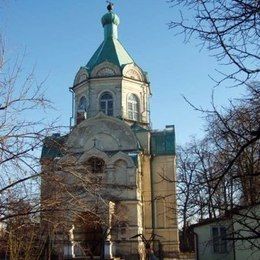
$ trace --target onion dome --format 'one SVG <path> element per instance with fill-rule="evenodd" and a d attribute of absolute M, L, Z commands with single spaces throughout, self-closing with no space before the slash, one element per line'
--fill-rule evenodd
<path fill-rule="evenodd" d="M 104 30 L 104 40 L 96 51 L 91 58 L 87 64 L 86 67 L 89 73 L 98 65 L 104 62 L 109 62 L 121 68 L 128 64 L 133 64 L 135 63 L 133 59 L 126 50 L 123 46 L 118 39 L 118 26 L 120 22 L 118 15 L 113 12 L 113 5 L 110 1 L 107 7 L 108 12 L 104 15 L 101 20 Z"/>
<path fill-rule="evenodd" d="M 103 27 L 106 25 L 113 24 L 117 26 L 120 24 L 120 20 L 118 16 L 118 15 L 111 11 L 110 11 L 104 15 L 101 20 Z"/>

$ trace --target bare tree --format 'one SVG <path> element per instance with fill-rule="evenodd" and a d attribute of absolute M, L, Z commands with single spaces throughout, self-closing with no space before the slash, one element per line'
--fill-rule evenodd
<path fill-rule="evenodd" d="M 42 118 L 39 118 L 37 115 L 51 106 L 50 101 L 45 97 L 43 89 L 42 83 L 38 84 L 32 73 L 23 78 L 21 74 L 22 68 L 22 59 L 17 58 L 14 62 L 10 60 L 5 61 L 3 42 L 0 42 L 0 48 L 2 51 L 0 55 L 1 65 L 0 72 L 0 151 L 1 183 L 0 190 L 1 194 L 16 185 L 25 181 L 33 175 L 39 173 L 37 166 L 39 166 L 35 160 L 38 156 L 37 149 L 42 146 L 42 141 L 48 132 L 53 129 L 52 125 L 46 126 Z"/>
<path fill-rule="evenodd" d="M 259 248 L 259 243 L 256 238 L 257 234 L 251 230 L 257 230 L 260 224 L 259 219 L 255 213 L 256 208 L 260 201 L 260 195 L 259 191 L 260 183 L 260 159 L 259 155 L 260 145 L 259 141 L 260 107 L 259 83 L 256 83 L 251 85 L 246 94 L 239 99 L 231 102 L 229 106 L 218 111 L 214 105 L 211 111 L 193 107 L 203 113 L 207 124 L 205 137 L 200 141 L 194 141 L 182 149 L 178 163 L 179 175 L 179 189 L 184 191 L 179 199 L 182 210 L 182 203 L 188 200 L 189 204 L 187 207 L 193 209 L 194 215 L 190 220 L 200 221 L 201 219 L 233 218 L 233 225 L 239 225 L 240 229 L 233 233 L 230 239 L 237 241 L 246 240 L 256 248 Z M 186 165 L 192 165 L 192 180 L 185 178 L 191 174 L 191 168 Z M 196 199 L 191 201 L 189 193 Z M 188 192 L 186 187 L 189 187 Z"/>
<path fill-rule="evenodd" d="M 21 199 L 17 199 L 15 194 L 9 194 L 9 202 L 8 209 L 9 214 L 14 216 L 5 221 L 5 226 L 3 234 L 1 238 L 1 243 L 0 252 L 11 259 L 40 259 L 45 242 L 42 238 L 40 226 L 38 219 L 37 214 L 32 214 L 31 203 Z"/>
<path fill-rule="evenodd" d="M 233 68 L 233 72 L 220 72 L 223 77 L 217 82 L 220 83 L 227 79 L 236 80 L 238 84 L 250 82 L 252 79 L 256 79 L 260 71 L 259 67 L 260 55 L 260 32 L 259 17 L 260 9 L 260 5 L 259 1 L 251 0 L 237 0 L 233 1 L 217 0 L 212 1 L 204 0 L 197 1 L 193 0 L 169 0 L 168 2 L 172 5 L 181 7 L 180 18 L 170 22 L 169 27 L 175 29 L 177 33 L 184 34 L 186 43 L 192 38 L 198 38 L 202 47 L 206 47 L 216 58 L 218 62 L 225 65 L 229 65 Z"/>
<path fill-rule="evenodd" d="M 213 144 L 218 155 L 218 162 L 220 170 L 220 174 L 215 178 L 220 181 L 227 176 L 232 177 L 231 180 L 235 180 L 239 179 L 241 186 L 245 204 L 253 204 L 259 201 L 260 196 L 258 187 L 259 185 L 259 163 L 260 159 L 259 156 L 260 122 L 260 100 L 259 83 L 254 83 L 248 90 L 247 94 L 239 100 L 235 102 L 230 102 L 230 107 L 224 109 L 224 111 L 220 112 L 213 106 L 213 110 L 207 113 L 208 126 L 206 130 L 209 140 Z M 218 181 L 216 185 L 217 188 Z"/>
<path fill-rule="evenodd" d="M 40 149 L 44 139 L 51 131 L 55 131 L 54 123 L 47 123 L 44 119 L 44 113 L 48 111 L 52 106 L 51 102 L 46 98 L 43 87 L 43 82 L 38 83 L 34 76 L 33 71 L 26 75 L 22 71 L 24 55 L 18 56 L 14 59 L 6 54 L 6 48 L 1 37 L 0 38 L 0 137 L 0 222 L 1 230 L 4 234 L 3 238 L 6 243 L 2 243 L 5 247 L 5 252 L 11 255 L 12 259 L 17 259 L 17 254 L 24 255 L 25 259 L 30 259 L 31 252 L 35 250 L 33 242 L 38 243 L 39 217 L 40 206 L 39 187 L 40 166 L 39 161 Z"/>
<path fill-rule="evenodd" d="M 198 161 L 196 157 L 192 155 L 192 150 L 194 147 L 192 143 L 188 143 L 186 147 L 178 147 L 178 151 L 177 178 L 177 194 L 179 222 L 180 222 L 182 226 L 180 244 L 180 248 L 183 252 L 192 250 L 194 245 L 190 243 L 189 237 L 189 226 L 194 217 L 198 212 L 198 208 L 195 202 L 197 199 L 195 191 L 196 187 L 196 172 Z"/>

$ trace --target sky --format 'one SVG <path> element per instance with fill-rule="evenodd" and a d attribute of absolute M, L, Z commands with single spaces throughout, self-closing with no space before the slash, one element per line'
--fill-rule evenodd
<path fill-rule="evenodd" d="M 177 144 L 183 144 L 189 141 L 190 136 L 203 137 L 203 129 L 205 124 L 200 113 L 193 110 L 183 99 L 183 95 L 191 101 L 195 106 L 210 107 L 212 88 L 215 84 L 208 75 L 217 76 L 216 71 L 220 66 L 207 50 L 201 50 L 198 40 L 194 39 L 188 44 L 183 43 L 184 38 L 168 28 L 168 23 L 180 15 L 178 7 L 171 7 L 166 0 L 115 0 L 115 12 L 119 15 L 121 22 L 119 28 L 119 40 L 141 68 L 148 72 L 151 83 L 152 96 L 151 101 L 151 112 L 152 128 L 157 129 L 164 129 L 165 125 L 175 125 Z M 47 96 L 51 99 L 56 109 L 45 115 L 37 115 L 37 117 L 59 118 L 60 125 L 69 125 L 71 114 L 72 101 L 69 89 L 79 68 L 85 65 L 103 40 L 103 29 L 99 19 L 106 13 L 106 1 L 100 0 L 47 0 L 43 1 L 35 0 L 12 0 L 0 2 L 0 31 L 4 38 L 7 54 L 14 58 L 17 54 L 24 55 L 22 74 L 33 69 L 38 82 L 44 81 Z M 226 105 L 229 98 L 240 95 L 239 89 L 219 87 L 215 91 L 215 99 L 218 106 Z"/>

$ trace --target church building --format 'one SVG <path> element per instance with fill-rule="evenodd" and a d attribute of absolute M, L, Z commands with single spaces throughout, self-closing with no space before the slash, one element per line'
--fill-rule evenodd
<path fill-rule="evenodd" d="M 108 4 L 108 11 L 101 20 L 104 31 L 104 40 L 87 63 L 78 70 L 73 85 L 70 89 L 73 95 L 73 114 L 70 133 L 64 136 L 55 134 L 51 137 L 46 138 L 42 152 L 42 204 L 55 193 L 54 188 L 47 179 L 51 176 L 60 174 L 73 189 L 63 191 L 71 195 L 59 196 L 65 198 L 66 214 L 58 215 L 54 213 L 42 217 L 44 221 L 56 218 L 66 220 L 64 227 L 66 235 L 62 238 L 54 238 L 53 245 L 65 259 L 144 259 L 146 255 L 152 252 L 160 259 L 173 259 L 178 258 L 179 249 L 176 204 L 175 172 L 176 168 L 175 139 L 175 130 L 173 125 L 166 126 L 164 130 L 158 131 L 151 129 L 149 100 L 151 95 L 151 88 L 147 72 L 142 69 L 119 41 L 118 28 L 120 21 L 118 16 L 113 10 L 113 4 Z M 57 245 L 62 243 L 62 249 L 57 249 Z M 65 164 L 71 169 L 61 167 Z"/>

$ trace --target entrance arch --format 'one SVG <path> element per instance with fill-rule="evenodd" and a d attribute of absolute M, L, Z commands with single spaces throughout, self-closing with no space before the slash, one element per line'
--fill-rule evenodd
<path fill-rule="evenodd" d="M 76 217 L 74 221 L 73 236 L 72 242 L 73 244 L 73 248 L 72 253 L 74 257 L 92 259 L 95 257 L 100 257 L 103 255 L 104 243 L 104 231 L 103 231 L 100 218 L 94 214 L 90 212 L 85 212 Z"/>

